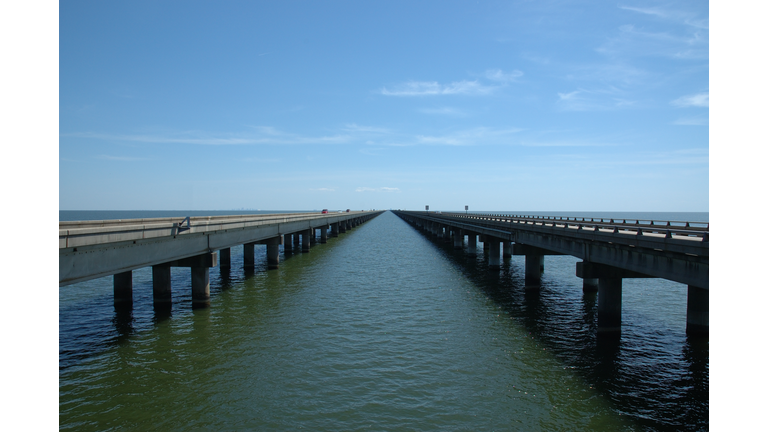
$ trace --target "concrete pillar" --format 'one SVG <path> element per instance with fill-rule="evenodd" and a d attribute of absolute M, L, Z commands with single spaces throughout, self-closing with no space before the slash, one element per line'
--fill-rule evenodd
<path fill-rule="evenodd" d="M 542 255 L 527 254 L 525 257 L 525 287 L 537 287 L 541 285 L 541 267 L 543 259 Z"/>
<path fill-rule="evenodd" d="M 324 225 L 326 226 L 321 227 L 321 237 L 320 242 L 321 244 L 325 244 L 327 243 L 328 233 L 328 225 Z"/>
<path fill-rule="evenodd" d="M 311 243 L 310 242 L 310 238 L 312 234 L 313 230 L 314 229 L 308 229 L 302 232 L 302 253 L 306 253 L 310 252 Z"/>
<path fill-rule="evenodd" d="M 230 268 L 231 266 L 231 252 L 230 248 L 223 248 L 225 249 L 220 249 L 219 253 L 220 267 L 223 268 Z"/>
<path fill-rule="evenodd" d="M 444 227 L 443 236 L 443 241 L 446 242 L 450 242 L 451 240 L 451 227 L 447 226 Z"/>
<path fill-rule="evenodd" d="M 316 237 L 317 232 L 317 228 L 312 228 L 310 231 L 310 245 L 313 246 L 317 243 L 317 235 Z"/>
<path fill-rule="evenodd" d="M 114 302 L 116 305 L 121 304 L 128 305 L 132 303 L 132 271 L 128 271 L 113 275 Z"/>
<path fill-rule="evenodd" d="M 708 311 L 709 301 L 708 289 L 705 289 L 689 285 L 688 287 L 687 310 L 687 319 L 686 332 L 689 334 L 708 335 L 709 324 L 708 319 L 709 315 Z"/>
<path fill-rule="evenodd" d="M 599 278 L 598 283 L 598 333 L 605 333 L 620 332 L 621 328 L 622 285 L 622 278 L 610 277 L 612 278 Z"/>
<path fill-rule="evenodd" d="M 168 265 L 156 265 L 152 267 L 153 289 L 153 299 L 154 303 L 162 303 L 171 302 L 171 267 Z"/>
<path fill-rule="evenodd" d="M 247 243 L 243 245 L 244 267 L 247 268 L 251 268 L 255 267 L 255 253 L 254 249 L 255 243 Z"/>
<path fill-rule="evenodd" d="M 477 234 L 472 232 L 467 232 L 468 238 L 468 253 L 472 254 L 476 254 L 477 246 Z"/>
<path fill-rule="evenodd" d="M 283 243 L 285 252 L 290 252 L 292 249 L 293 239 L 293 235 L 291 234 L 285 234 Z"/>
<path fill-rule="evenodd" d="M 509 241 L 504 240 L 503 245 L 503 257 L 506 258 L 511 258 L 512 254 L 512 243 Z"/>
<path fill-rule="evenodd" d="M 454 249 L 462 249 L 464 244 L 464 235 L 463 231 L 459 229 L 455 229 L 453 233 L 453 239 Z"/>
<path fill-rule="evenodd" d="M 346 221 L 340 221 L 339 224 L 339 229 L 340 233 L 346 233 L 347 229 L 346 228 Z"/>
<path fill-rule="evenodd" d="M 339 224 L 338 222 L 336 223 L 332 223 L 331 226 L 331 237 L 338 237 L 339 231 Z"/>
<path fill-rule="evenodd" d="M 209 304 L 210 300 L 210 290 L 209 267 L 191 267 L 192 298 L 193 304 L 203 305 L 205 304 Z"/>
<path fill-rule="evenodd" d="M 281 240 L 280 236 L 271 238 L 266 241 L 267 253 L 268 269 L 277 269 L 279 266 L 279 247 Z"/>
<path fill-rule="evenodd" d="M 301 244 L 300 237 L 299 233 L 294 233 L 293 235 L 292 233 L 293 239 L 293 249 L 296 253 L 297 252 L 301 249 Z"/>
<path fill-rule="evenodd" d="M 599 283 L 597 278 L 583 278 L 583 292 L 587 293 L 591 293 L 598 292 L 598 285 Z"/>
<path fill-rule="evenodd" d="M 489 244 L 489 269 L 501 269 L 501 260 L 500 256 L 501 250 L 501 243 L 500 239 L 488 236 L 487 241 Z"/>

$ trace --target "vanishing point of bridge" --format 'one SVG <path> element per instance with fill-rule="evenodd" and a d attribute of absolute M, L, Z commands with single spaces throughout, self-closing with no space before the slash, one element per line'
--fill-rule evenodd
<path fill-rule="evenodd" d="M 453 243 L 455 248 L 463 249 L 466 236 L 469 253 L 476 253 L 478 236 L 484 248 L 488 248 L 488 264 L 491 269 L 500 269 L 500 256 L 525 255 L 525 285 L 528 290 L 540 288 L 545 255 L 570 255 L 583 260 L 576 265 L 575 274 L 582 279 L 584 292 L 597 292 L 598 333 L 620 332 L 621 326 L 622 278 L 662 278 L 688 285 L 687 314 L 687 333 L 707 334 L 709 326 L 709 261 L 709 223 L 640 220 L 508 215 L 504 214 L 450 213 L 414 211 L 394 211 L 396 215 L 427 233 Z"/>

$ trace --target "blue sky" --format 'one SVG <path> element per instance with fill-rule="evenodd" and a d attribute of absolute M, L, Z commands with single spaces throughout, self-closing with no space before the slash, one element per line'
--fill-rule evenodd
<path fill-rule="evenodd" d="M 709 8 L 707 2 L 482 1 L 358 2 L 351 1 L 211 2 L 120 2 L 82 1 L 59 3 L 59 209 L 278 209 L 282 210 L 390 208 L 464 210 L 559 211 L 709 211 Z"/>

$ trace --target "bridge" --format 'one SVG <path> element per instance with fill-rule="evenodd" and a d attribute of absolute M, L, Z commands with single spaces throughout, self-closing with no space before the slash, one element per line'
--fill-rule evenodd
<path fill-rule="evenodd" d="M 618 333 L 621 327 L 622 278 L 662 278 L 688 285 L 687 314 L 687 333 L 692 334 L 708 334 L 709 242 L 709 224 L 694 222 L 534 216 L 495 214 L 393 211 L 401 218 L 429 234 L 453 243 L 455 249 L 463 249 L 466 236 L 469 254 L 477 250 L 478 236 L 484 248 L 488 248 L 488 264 L 490 269 L 500 269 L 500 256 L 525 255 L 525 289 L 537 289 L 541 284 L 541 277 L 545 255 L 569 255 L 582 259 L 575 267 L 576 276 L 582 278 L 584 292 L 597 292 L 598 314 L 598 333 Z"/>
<path fill-rule="evenodd" d="M 279 268 L 279 246 L 283 245 L 286 250 L 299 249 L 306 254 L 317 241 L 317 231 L 320 231 L 320 243 L 326 243 L 328 236 L 335 237 L 379 215 L 382 210 L 338 213 L 300 213 L 172 218 L 59 222 L 59 287 L 112 275 L 114 288 L 114 300 L 116 304 L 132 304 L 132 270 L 152 266 L 153 299 L 156 304 L 169 304 L 171 300 L 171 267 L 187 267 L 191 269 L 192 300 L 194 304 L 208 304 L 210 300 L 209 268 L 218 266 L 230 267 L 230 247 L 244 245 L 244 268 L 255 267 L 255 244 L 266 245 L 268 269 Z"/>

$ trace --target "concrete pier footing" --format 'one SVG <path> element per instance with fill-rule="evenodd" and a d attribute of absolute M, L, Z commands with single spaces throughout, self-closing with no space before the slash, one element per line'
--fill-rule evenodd
<path fill-rule="evenodd" d="M 191 267 L 192 300 L 194 304 L 209 304 L 210 300 L 210 288 L 209 267 Z"/>
<path fill-rule="evenodd" d="M 501 239 L 495 238 L 488 236 L 487 241 L 489 244 L 489 269 L 501 269 L 501 256 L 500 258 L 501 250 Z"/>
<path fill-rule="evenodd" d="M 464 235 L 463 231 L 459 229 L 455 229 L 453 232 L 453 243 L 454 249 L 461 249 L 463 248 L 464 240 Z"/>
<path fill-rule="evenodd" d="M 302 232 L 302 253 L 306 253 L 310 252 L 311 243 L 310 238 L 313 234 L 313 230 L 312 229 L 308 229 Z"/>
<path fill-rule="evenodd" d="M 584 278 L 583 280 L 582 278 L 583 284 L 583 292 L 591 293 L 598 292 L 598 279 L 596 278 Z"/>
<path fill-rule="evenodd" d="M 622 288 L 622 278 L 613 277 L 599 278 L 598 283 L 598 333 L 613 333 L 620 332 L 621 328 Z"/>
<path fill-rule="evenodd" d="M 226 248 L 219 250 L 219 259 L 220 263 L 219 263 L 221 268 L 230 268 L 231 266 L 231 249 L 229 248 Z"/>
<path fill-rule="evenodd" d="M 293 235 L 291 234 L 285 234 L 283 243 L 285 252 L 289 252 L 292 251 L 293 245 Z"/>
<path fill-rule="evenodd" d="M 709 315 L 709 294 L 708 289 L 705 289 L 689 285 L 688 288 L 686 333 L 696 335 L 708 335 L 709 331 L 709 323 L 708 319 Z"/>
<path fill-rule="evenodd" d="M 331 237 L 338 237 L 339 233 L 339 223 L 335 223 L 331 224 Z"/>
<path fill-rule="evenodd" d="M 280 236 L 269 239 L 265 241 L 267 249 L 267 253 L 268 269 L 275 269 L 279 268 L 279 247 L 281 243 L 282 238 Z"/>
<path fill-rule="evenodd" d="M 525 284 L 526 288 L 533 288 L 540 287 L 541 283 L 541 269 L 543 261 L 543 255 L 529 254 L 525 256 Z"/>
<path fill-rule="evenodd" d="M 328 230 L 329 226 L 328 225 L 324 225 L 326 226 L 321 227 L 320 232 L 321 230 L 321 234 L 320 243 L 322 244 L 326 244 L 327 242 L 328 234 Z"/>
<path fill-rule="evenodd" d="M 477 248 L 477 234 L 475 233 L 469 232 L 467 237 L 467 241 L 468 251 L 471 254 L 476 254 Z"/>
<path fill-rule="evenodd" d="M 113 275 L 114 301 L 115 304 L 132 304 L 132 271 L 128 271 Z"/>
<path fill-rule="evenodd" d="M 506 241 L 503 241 L 503 258 L 511 258 L 512 254 L 512 243 L 509 241 L 504 240 Z"/>
<path fill-rule="evenodd" d="M 246 268 L 251 268 L 255 267 L 255 252 L 254 248 L 256 243 L 247 243 L 243 245 L 243 266 Z"/>
<path fill-rule="evenodd" d="M 171 269 L 170 265 L 161 265 L 152 266 L 153 299 L 154 303 L 160 303 L 171 302 Z"/>

